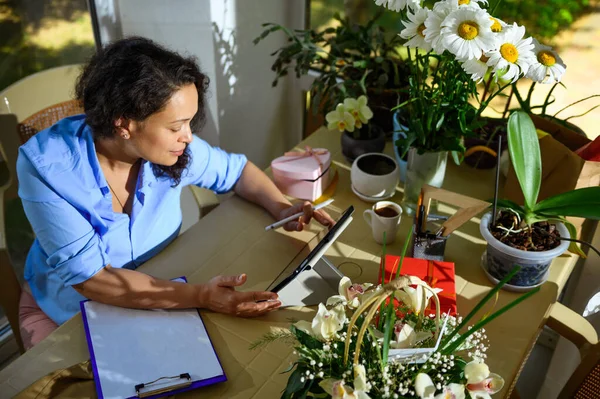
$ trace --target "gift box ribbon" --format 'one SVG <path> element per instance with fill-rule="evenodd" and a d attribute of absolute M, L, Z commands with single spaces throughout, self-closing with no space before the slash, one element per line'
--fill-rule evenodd
<path fill-rule="evenodd" d="M 280 163 L 294 161 L 303 158 L 312 157 L 316 160 L 319 165 L 320 170 L 322 171 L 323 165 L 319 157 L 317 156 L 327 154 L 327 150 L 316 151 L 309 146 L 305 146 L 305 152 L 297 151 L 285 152 L 283 156 L 287 156 L 296 157 L 291 159 L 281 160 L 276 161 L 273 163 Z"/>

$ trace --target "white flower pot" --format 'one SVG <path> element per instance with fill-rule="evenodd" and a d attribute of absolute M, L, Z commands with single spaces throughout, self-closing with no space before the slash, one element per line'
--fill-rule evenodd
<path fill-rule="evenodd" d="M 569 241 L 563 240 L 556 248 L 546 251 L 527 251 L 516 249 L 505 244 L 496 239 L 491 233 L 489 229 L 492 214 L 489 212 L 484 215 L 481 220 L 480 227 L 481 234 L 487 242 L 487 248 L 486 252 L 482 258 L 482 267 L 487 271 L 488 277 L 494 283 L 502 279 L 517 265 L 521 266 L 521 270 L 507 283 L 508 288 L 513 288 L 513 290 L 524 289 L 534 287 L 542 284 L 547 280 L 550 266 L 553 259 L 567 251 L 569 245 Z M 570 238 L 568 231 L 563 223 L 556 222 L 556 227 L 562 238 Z"/>

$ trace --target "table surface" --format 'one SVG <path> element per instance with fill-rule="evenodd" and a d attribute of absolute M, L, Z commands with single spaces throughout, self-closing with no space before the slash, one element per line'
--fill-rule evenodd
<path fill-rule="evenodd" d="M 281 229 L 265 232 L 264 227 L 273 222 L 266 211 L 235 196 L 223 203 L 174 241 L 168 248 L 138 269 L 161 279 L 186 275 L 190 283 L 203 283 L 217 275 L 249 274 L 245 290 L 264 290 L 316 235 L 321 228 L 313 222 L 307 230 L 299 233 L 288 233 Z M 275 342 L 261 350 L 250 351 L 249 345 L 273 328 L 288 327 L 290 318 L 311 320 L 315 308 L 288 308 L 254 319 L 242 319 L 203 311 L 205 324 L 228 377 L 228 382 L 183 394 L 177 397 L 278 398 L 287 381 L 288 374 L 281 374 L 294 359 L 291 347 Z M 503 391 L 493 397 L 508 397 L 545 321 L 548 310 L 564 286 L 578 258 L 566 253 L 553 262 L 548 280 L 537 294 L 492 322 L 486 328 L 490 343 L 487 362 L 493 372 L 502 375 L 506 382 Z M 301 149 L 306 145 L 331 149 L 333 163 L 339 174 L 334 203 L 327 208 L 335 218 L 351 204 L 356 208 L 354 220 L 327 252 L 326 257 L 355 282 L 376 281 L 382 247 L 373 240 L 371 231 L 361 214 L 373 205 L 362 201 L 352 193 L 350 182 L 350 166 L 341 153 L 339 134 L 320 129 L 297 146 Z M 0 372 L 0 397 L 12 397 L 42 376 L 55 370 L 89 359 L 81 316 L 77 315 L 62 325 L 47 338 Z M 485 242 L 479 232 L 479 218 L 474 218 L 451 235 L 446 246 L 446 260 L 456 263 L 456 288 L 459 314 L 466 315 L 492 287 L 480 266 L 480 258 L 485 249 Z M 458 167 L 449 159 L 444 188 L 484 200 L 492 197 L 494 172 L 490 170 L 475 170 L 465 165 Z M 388 246 L 388 254 L 399 254 L 412 222 L 411 218 L 403 215 L 396 243 Z M 516 298 L 518 294 L 501 291 L 496 306 L 496 310 Z M 392 200 L 401 203 L 403 187 L 399 186 Z M 442 205 L 438 208 L 440 213 L 452 213 L 455 209 Z M 393 154 L 389 142 L 385 153 Z M 489 311 L 489 307 L 482 310 L 480 316 Z"/>

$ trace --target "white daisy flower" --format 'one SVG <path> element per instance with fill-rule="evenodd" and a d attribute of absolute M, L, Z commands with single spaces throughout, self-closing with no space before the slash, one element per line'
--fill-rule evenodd
<path fill-rule="evenodd" d="M 566 71 L 566 66 L 561 58 L 551 47 L 540 44 L 535 38 L 532 38 L 533 42 L 535 59 L 527 73 L 527 77 L 537 82 L 552 84 L 559 82 Z"/>
<path fill-rule="evenodd" d="M 428 51 L 432 49 L 430 42 L 426 41 L 424 32 L 425 28 L 425 21 L 427 18 L 430 11 L 426 8 L 422 8 L 414 13 L 409 11 L 407 14 L 409 21 L 403 21 L 405 28 L 401 31 L 400 36 L 405 39 L 410 39 L 404 45 L 410 48 L 420 48 Z"/>
<path fill-rule="evenodd" d="M 488 57 L 482 55 L 481 59 L 471 59 L 464 62 L 460 64 L 464 71 L 471 75 L 471 79 L 477 83 L 481 82 L 484 78 L 488 70 L 488 64 L 487 66 Z"/>
<path fill-rule="evenodd" d="M 526 74 L 529 68 L 535 61 L 535 56 L 533 52 L 534 47 L 531 37 L 524 39 L 525 32 L 525 28 L 514 23 L 512 26 L 507 26 L 505 30 L 497 36 L 498 40 L 497 48 L 485 54 L 489 57 L 487 65 L 494 68 L 495 73 L 505 79 L 515 81 L 519 78 L 520 74 Z"/>
<path fill-rule="evenodd" d="M 473 8 L 481 9 L 481 5 L 487 6 L 489 1 L 485 0 L 445 0 L 448 2 L 454 3 L 457 7 L 464 6 L 475 7 Z"/>
<path fill-rule="evenodd" d="M 375 0 L 376 5 L 385 7 L 393 11 L 398 12 L 408 7 L 409 8 L 415 10 L 420 8 L 420 0 Z"/>
<path fill-rule="evenodd" d="M 443 37 L 441 34 L 442 23 L 451 12 L 458 9 L 458 5 L 456 2 L 446 1 L 438 1 L 434 6 L 433 10 L 429 12 L 424 24 L 426 29 L 422 32 L 425 36 L 425 41 L 429 43 L 436 53 L 441 54 L 444 52 L 445 48 L 442 41 Z"/>
<path fill-rule="evenodd" d="M 501 33 L 508 25 L 503 21 L 497 18 L 493 17 L 490 16 L 490 20 L 492 21 L 491 31 L 495 33 Z"/>
<path fill-rule="evenodd" d="M 492 23 L 487 12 L 470 7 L 458 7 L 460 8 L 450 13 L 442 23 L 442 28 L 441 32 L 443 45 L 450 52 L 456 56 L 459 60 L 464 61 L 471 59 L 479 59 L 483 53 L 491 50 L 496 47 L 496 40 L 491 30 Z"/>

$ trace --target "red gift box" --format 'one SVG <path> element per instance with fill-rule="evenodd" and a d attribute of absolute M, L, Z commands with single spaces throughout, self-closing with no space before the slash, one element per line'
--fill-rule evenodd
<path fill-rule="evenodd" d="M 443 290 L 438 295 L 440 302 L 440 313 L 445 313 L 450 312 L 450 315 L 455 316 L 457 311 L 456 302 L 455 269 L 454 263 L 450 262 L 445 262 L 405 257 L 400 272 L 401 275 L 409 275 L 419 277 L 433 288 L 438 288 Z M 385 283 L 389 282 L 394 277 L 399 266 L 400 257 L 393 255 L 386 255 L 385 264 Z M 431 305 L 431 309 L 435 309 L 435 305 L 432 300 Z M 381 281 L 381 267 L 380 269 L 378 281 Z"/>

